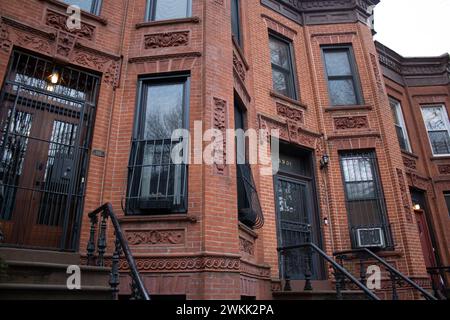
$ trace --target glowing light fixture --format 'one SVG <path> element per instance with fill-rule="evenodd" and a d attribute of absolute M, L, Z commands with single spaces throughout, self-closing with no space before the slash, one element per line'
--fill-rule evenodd
<path fill-rule="evenodd" d="M 57 84 L 59 80 L 59 73 L 55 70 L 50 76 L 50 82 L 53 84 Z"/>
<path fill-rule="evenodd" d="M 413 209 L 417 211 L 417 210 L 421 210 L 421 208 L 420 204 L 413 204 Z"/>

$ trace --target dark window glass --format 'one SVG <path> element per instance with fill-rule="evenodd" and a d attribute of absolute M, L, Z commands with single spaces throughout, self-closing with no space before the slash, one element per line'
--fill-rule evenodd
<path fill-rule="evenodd" d="M 172 134 L 175 130 L 184 128 L 186 123 L 185 117 L 187 105 L 188 82 L 186 78 L 169 78 L 142 82 L 141 103 L 136 114 L 136 133 L 132 145 L 129 169 L 129 184 L 127 202 L 128 213 L 156 213 L 160 211 L 172 211 L 177 212 L 185 210 L 186 192 L 186 165 L 173 162 L 171 155 L 173 148 L 183 142 L 181 138 Z"/>
<path fill-rule="evenodd" d="M 240 0 L 231 0 L 231 9 L 232 29 L 232 33 L 236 40 L 239 45 L 242 45 L 241 40 L 241 35 L 240 6 Z"/>
<path fill-rule="evenodd" d="M 273 89 L 278 93 L 296 100 L 295 85 L 292 63 L 291 48 L 291 44 L 272 35 L 270 35 L 269 42 L 271 59 L 272 71 Z"/>
<path fill-rule="evenodd" d="M 349 222 L 353 244 L 356 248 L 358 229 L 379 228 L 383 230 L 384 243 L 387 247 L 391 243 L 391 239 L 386 220 L 385 213 L 384 197 L 380 183 L 375 155 L 374 151 L 366 151 L 362 152 L 349 152 L 341 153 L 340 158 L 342 172 L 344 183 Z"/>
<path fill-rule="evenodd" d="M 147 9 L 146 20 L 151 21 L 174 19 L 185 18 L 190 16 L 191 10 L 191 0 L 148 0 L 147 5 Z"/>
<path fill-rule="evenodd" d="M 446 191 L 445 190 L 444 195 L 445 200 L 449 215 L 450 217 L 450 191 Z"/>
<path fill-rule="evenodd" d="M 328 85 L 330 101 L 332 105 L 355 105 L 361 103 L 361 100 L 359 90 L 359 85 L 356 74 L 356 69 L 350 47 L 340 48 L 327 48 L 323 49 Z"/>
<path fill-rule="evenodd" d="M 236 141 L 237 179 L 238 216 L 240 222 L 252 228 L 258 228 L 262 227 L 264 221 L 260 204 L 252 173 L 251 167 L 247 160 L 246 153 L 246 143 L 244 134 L 245 126 L 245 113 L 240 105 L 239 101 L 235 99 L 234 105 L 235 117 Z"/>
<path fill-rule="evenodd" d="M 80 9 L 90 13 L 97 14 L 99 13 L 101 0 L 64 0 L 62 1 L 70 5 L 75 5 L 79 7 L 80 7 Z"/>

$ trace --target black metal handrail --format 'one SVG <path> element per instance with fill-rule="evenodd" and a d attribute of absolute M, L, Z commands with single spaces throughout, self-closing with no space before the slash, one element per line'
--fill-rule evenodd
<path fill-rule="evenodd" d="M 108 218 L 111 219 L 115 234 L 115 250 L 112 257 L 112 261 L 110 281 L 114 299 L 118 299 L 119 271 L 120 254 L 123 252 L 129 267 L 131 279 L 132 298 L 146 300 L 150 300 L 150 296 L 145 286 L 134 259 L 126 239 L 123 234 L 121 227 L 110 202 L 105 204 L 88 214 L 91 224 L 89 241 L 87 247 L 87 264 L 90 265 L 104 266 L 104 257 L 107 245 L 106 232 L 107 222 Z M 100 230 L 97 239 L 97 247 L 95 241 L 99 214 L 101 217 Z M 97 256 L 94 255 L 97 250 Z"/>
<path fill-rule="evenodd" d="M 435 296 L 441 299 L 450 299 L 449 292 L 449 288 L 446 273 L 450 274 L 450 266 L 440 266 L 438 267 L 431 267 L 427 268 L 427 272 L 430 276 L 432 280 L 432 285 Z M 436 280 L 435 276 L 438 276 L 437 282 L 436 284 Z"/>
<path fill-rule="evenodd" d="M 337 252 L 333 254 L 336 258 L 343 260 L 345 257 L 345 255 L 352 254 L 358 255 L 363 254 L 363 256 L 358 256 L 362 259 L 367 259 L 367 257 L 371 257 L 380 263 L 386 268 L 390 275 L 392 284 L 393 296 L 393 300 L 397 300 L 398 298 L 396 287 L 398 280 L 401 279 L 423 295 L 427 300 L 437 300 L 437 298 L 432 295 L 408 277 L 395 268 L 386 261 L 367 248 L 358 248 L 360 249 L 355 249 Z"/>
<path fill-rule="evenodd" d="M 342 276 L 348 279 L 364 292 L 367 297 L 372 300 L 380 300 L 380 298 L 375 294 L 361 282 L 342 266 L 337 263 L 334 259 L 329 256 L 321 249 L 313 243 L 305 243 L 301 244 L 283 247 L 276 249 L 283 254 L 288 250 L 301 249 L 305 249 L 303 248 L 311 249 L 318 253 L 324 260 L 331 264 L 333 268 L 336 279 L 336 291 L 338 299 L 342 299 L 342 293 L 341 291 L 343 288 L 342 284 L 343 280 Z M 312 290 L 311 278 L 311 274 L 309 269 L 311 261 L 311 251 L 308 255 L 309 257 L 308 262 L 306 265 L 307 269 L 305 273 L 305 291 Z M 288 277 L 285 281 L 289 281 Z M 290 288 L 289 284 L 286 286 Z"/>

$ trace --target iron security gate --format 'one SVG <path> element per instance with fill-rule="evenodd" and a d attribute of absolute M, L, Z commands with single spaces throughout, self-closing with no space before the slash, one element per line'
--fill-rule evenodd
<path fill-rule="evenodd" d="M 76 249 L 80 221 L 84 197 L 86 174 L 99 80 L 98 76 L 67 67 L 59 67 L 50 61 L 15 50 L 12 55 L 7 76 L 4 83 L 0 97 L 0 223 L 5 235 L 5 242 L 10 245 L 71 250 Z"/>

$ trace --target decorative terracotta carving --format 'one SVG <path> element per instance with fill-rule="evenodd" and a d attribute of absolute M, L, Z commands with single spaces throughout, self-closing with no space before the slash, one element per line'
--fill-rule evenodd
<path fill-rule="evenodd" d="M 180 244 L 184 243 L 185 239 L 185 235 L 184 230 L 146 230 L 144 231 L 126 231 L 127 241 L 132 245 L 152 245 L 163 244 L 167 245 L 174 244 Z"/>
<path fill-rule="evenodd" d="M 401 193 L 402 201 L 406 218 L 407 218 L 408 223 L 412 221 L 411 212 L 411 204 L 408 196 L 408 192 L 404 178 L 404 175 L 402 170 L 397 168 L 396 171 L 400 189 Z"/>
<path fill-rule="evenodd" d="M 7 29 L 6 25 L 2 24 L 0 24 L 0 49 L 6 52 L 9 52 L 12 47 L 12 43 L 10 40 L 9 30 Z"/>
<path fill-rule="evenodd" d="M 215 163 L 215 173 L 220 174 L 224 174 L 226 166 L 225 164 L 226 154 L 226 138 L 225 140 L 226 133 L 227 111 L 227 105 L 226 101 L 218 98 L 214 98 L 213 124 L 214 128 L 222 132 L 222 141 L 221 148 L 215 151 L 215 159 L 218 159 L 217 163 Z M 216 141 L 216 143 L 220 144 L 220 141 Z"/>
<path fill-rule="evenodd" d="M 141 271 L 157 272 L 176 271 L 192 271 L 209 270 L 240 271 L 240 262 L 239 258 L 212 256 L 195 256 L 193 257 L 166 257 L 144 258 L 136 257 L 135 259 L 137 267 Z M 121 260 L 119 267 L 122 270 L 128 270 L 128 265 L 125 260 Z"/>
<path fill-rule="evenodd" d="M 449 175 L 450 173 L 450 165 L 438 165 L 438 170 L 440 174 Z"/>
<path fill-rule="evenodd" d="M 240 267 L 240 271 L 242 274 L 253 275 L 264 278 L 270 278 L 271 275 L 269 266 L 263 266 L 254 264 L 247 261 L 241 260 Z"/>
<path fill-rule="evenodd" d="M 189 42 L 189 31 L 177 31 L 175 32 L 170 32 L 151 34 L 144 36 L 144 48 L 146 49 L 161 48 L 172 47 L 187 46 Z"/>
<path fill-rule="evenodd" d="M 111 58 L 93 54 L 89 52 L 81 51 L 75 51 L 72 57 L 73 62 L 91 69 L 94 69 L 103 72 L 103 81 L 107 84 L 116 87 L 118 84 L 120 69 L 119 62 L 112 59 Z"/>
<path fill-rule="evenodd" d="M 240 251 L 246 253 L 250 255 L 254 255 L 254 246 L 253 242 L 241 237 L 239 238 L 240 242 Z"/>
<path fill-rule="evenodd" d="M 72 30 L 67 27 L 67 21 L 69 17 L 66 15 L 52 11 L 48 10 L 46 17 L 46 22 L 45 20 L 46 25 L 50 26 L 56 29 L 64 31 L 83 39 L 92 40 L 94 39 L 95 27 L 91 25 L 81 22 L 81 28 L 77 29 L 72 29 Z"/>
<path fill-rule="evenodd" d="M 236 71 L 239 76 L 242 80 L 243 81 L 245 81 L 246 76 L 246 72 L 245 67 L 243 63 L 237 56 L 233 51 L 233 64 Z"/>
<path fill-rule="evenodd" d="M 349 117 L 342 117 L 334 118 L 334 123 L 335 127 L 337 130 L 358 129 L 367 128 L 369 127 L 368 118 L 365 116 L 351 116 Z"/>
<path fill-rule="evenodd" d="M 378 65 L 377 61 L 377 57 L 373 54 L 371 52 L 370 57 L 371 63 L 373 68 L 376 80 L 377 86 L 380 92 L 384 92 L 383 86 L 383 82 Z"/>
<path fill-rule="evenodd" d="M 277 111 L 278 115 L 293 121 L 303 123 L 303 112 L 300 110 L 280 103 L 276 103 Z"/>
<path fill-rule="evenodd" d="M 52 51 L 52 46 L 49 42 L 49 41 L 33 35 L 20 33 L 18 36 L 17 41 L 18 45 L 25 47 L 32 50 L 38 51 L 38 52 L 50 55 Z"/>
<path fill-rule="evenodd" d="M 69 33 L 61 31 L 58 31 L 57 42 L 56 54 L 61 57 L 65 58 L 69 57 L 74 47 L 75 43 L 75 36 L 69 34 Z"/>
<path fill-rule="evenodd" d="M 406 168 L 413 170 L 416 170 L 417 169 L 416 162 L 415 160 L 405 157 L 403 157 L 403 162 Z"/>

